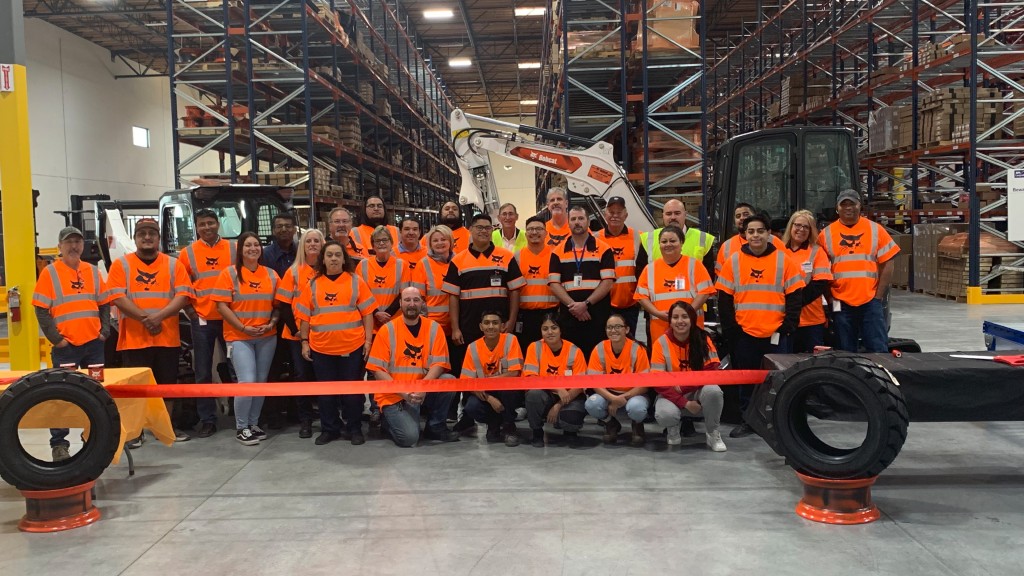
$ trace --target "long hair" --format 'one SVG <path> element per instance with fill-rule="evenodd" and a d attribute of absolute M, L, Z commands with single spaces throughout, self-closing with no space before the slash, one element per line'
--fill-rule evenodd
<path fill-rule="evenodd" d="M 697 324 L 697 312 L 689 303 L 680 300 L 673 303 L 670 307 L 668 313 L 670 320 L 675 309 L 682 309 L 688 315 L 690 322 L 690 328 L 689 335 L 686 342 L 683 342 L 688 345 L 689 365 L 691 370 L 702 370 L 706 362 L 709 355 L 707 344 L 707 338 L 704 332 Z M 669 334 L 672 334 L 670 327 Z"/>
<path fill-rule="evenodd" d="M 256 234 L 252 232 L 244 232 L 237 238 L 236 245 L 236 259 L 235 264 L 237 276 L 240 282 L 242 275 L 242 271 L 244 267 L 243 248 L 245 241 L 250 238 L 255 238 L 260 245 L 262 254 L 262 244 Z"/>
<path fill-rule="evenodd" d="M 327 240 L 322 247 L 319 257 L 314 278 L 322 276 L 326 276 L 325 254 L 329 246 L 338 246 L 341 250 L 343 257 L 342 272 L 355 273 L 355 261 L 348 254 L 340 243 L 334 240 Z"/>
<path fill-rule="evenodd" d="M 792 214 L 787 224 L 782 237 L 783 244 L 788 247 L 790 243 L 792 226 L 798 217 L 805 217 L 810 227 L 808 242 L 812 243 L 816 242 L 818 235 L 817 223 L 813 213 L 807 210 L 798 210 Z"/>
<path fill-rule="evenodd" d="M 294 264 L 293 264 L 295 279 L 298 280 L 301 267 L 305 264 L 309 265 L 304 248 L 304 244 L 308 237 L 315 235 L 319 236 L 323 245 L 325 237 L 321 231 L 315 228 L 312 228 L 307 230 L 300 236 Z"/>

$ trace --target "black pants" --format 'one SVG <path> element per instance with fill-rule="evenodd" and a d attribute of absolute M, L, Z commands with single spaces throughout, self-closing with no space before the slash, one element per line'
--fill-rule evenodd
<path fill-rule="evenodd" d="M 588 358 L 593 349 L 601 342 L 606 339 L 606 324 L 611 311 L 607 298 L 600 303 L 589 308 L 590 320 L 582 322 L 573 317 L 563 305 L 559 308 L 563 339 L 570 341 L 578 347 L 586 354 Z"/>
<path fill-rule="evenodd" d="M 541 326 L 544 315 L 558 310 L 555 308 L 549 308 L 547 309 L 520 309 L 517 318 L 517 327 L 515 333 L 522 352 L 525 354 L 530 344 L 541 339 Z"/>
<path fill-rule="evenodd" d="M 481 400 L 474 394 L 466 393 L 468 397 L 465 407 L 465 412 L 477 422 L 490 425 L 516 423 L 516 409 L 525 406 L 525 391 L 503 391 L 487 392 L 492 396 L 496 397 L 503 405 L 503 412 L 496 413 L 489 403 Z"/>
<path fill-rule="evenodd" d="M 150 368 L 157 384 L 176 384 L 178 375 L 178 362 L 181 348 L 175 347 L 150 347 L 138 349 L 125 350 L 121 351 L 124 367 L 131 367 Z"/>
<path fill-rule="evenodd" d="M 342 417 L 348 432 L 358 432 L 361 428 L 361 419 L 365 398 L 364 394 L 344 394 L 342 395 L 324 395 L 318 397 L 321 427 L 323 433 L 341 434 Z M 342 356 L 322 354 L 315 351 L 311 352 L 313 368 L 317 381 L 358 381 L 362 372 L 362 350 L 359 349 L 346 356 Z M 338 413 L 339 407 L 341 411 L 341 419 Z"/>

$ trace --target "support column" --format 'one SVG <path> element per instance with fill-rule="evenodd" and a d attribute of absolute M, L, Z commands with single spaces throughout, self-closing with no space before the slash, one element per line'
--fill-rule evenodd
<path fill-rule="evenodd" d="M 8 313 L 8 326 L 11 368 L 17 370 L 38 370 L 40 366 L 38 325 L 31 302 L 36 279 L 35 264 L 35 238 L 30 159 L 26 63 L 23 24 L 23 0 L 11 0 L 0 4 L 0 64 L 11 65 L 8 78 L 13 82 L 11 91 L 0 92 L 0 124 L 3 128 L 3 136 L 0 140 L 0 190 L 2 194 L 2 213 L 4 236 L 5 276 L 4 281 L 8 289 L 18 288 L 21 308 L 20 321 L 12 321 L 13 313 Z"/>

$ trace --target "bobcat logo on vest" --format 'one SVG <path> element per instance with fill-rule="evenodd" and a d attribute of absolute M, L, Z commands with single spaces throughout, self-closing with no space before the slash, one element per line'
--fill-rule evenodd
<path fill-rule="evenodd" d="M 70 288 L 77 291 L 81 292 L 85 287 L 85 282 L 80 278 L 70 282 Z"/>
<path fill-rule="evenodd" d="M 374 281 L 375 285 L 379 287 L 383 287 L 388 277 L 384 276 L 374 276 Z"/>
<path fill-rule="evenodd" d="M 759 282 L 763 277 L 764 270 L 751 269 L 750 276 L 755 282 Z"/>
<path fill-rule="evenodd" d="M 673 279 L 665 279 L 663 282 L 663 287 L 666 288 L 674 288 L 675 284 L 675 280 Z"/>
<path fill-rule="evenodd" d="M 485 372 L 489 374 L 494 374 L 497 370 L 499 365 L 499 361 L 489 363 L 485 363 Z"/>
<path fill-rule="evenodd" d="M 144 290 L 149 291 L 151 286 L 154 286 L 159 272 L 155 272 L 149 273 L 139 270 L 135 280 L 138 283 L 144 285 Z"/>
<path fill-rule="evenodd" d="M 849 254 L 853 254 L 854 248 L 860 247 L 863 234 L 855 235 L 840 234 L 841 240 L 839 245 L 844 248 L 849 248 Z"/>
<path fill-rule="evenodd" d="M 219 261 L 219 257 L 206 257 L 205 260 L 206 262 L 206 266 L 210 267 L 214 267 L 218 266 Z"/>
<path fill-rule="evenodd" d="M 418 262 L 410 262 L 412 261 L 408 262 L 408 266 L 410 270 L 415 270 L 416 266 L 417 266 Z"/>
<path fill-rule="evenodd" d="M 547 244 L 553 246 L 558 245 L 563 243 L 567 237 L 567 235 L 557 235 L 551 234 L 549 237 Z"/>
<path fill-rule="evenodd" d="M 610 374 L 619 374 L 623 373 L 623 369 L 619 368 L 611 368 L 609 371 Z"/>
<path fill-rule="evenodd" d="M 527 274 L 531 276 L 539 276 L 540 272 L 540 266 L 528 266 L 528 269 Z"/>
<path fill-rule="evenodd" d="M 325 293 L 324 300 L 326 304 L 333 304 L 337 302 L 337 298 L 338 294 L 336 293 Z"/>
<path fill-rule="evenodd" d="M 406 342 L 406 347 L 403 353 L 405 357 L 409 358 L 414 365 L 416 361 L 421 360 L 422 354 L 422 350 L 423 346 L 416 347 Z"/>
<path fill-rule="evenodd" d="M 490 258 L 492 262 L 497 264 L 501 264 L 503 259 L 502 256 L 498 255 L 492 255 Z"/>
<path fill-rule="evenodd" d="M 624 247 L 614 247 L 612 248 L 614 255 L 614 257 L 617 259 L 622 257 L 624 253 Z"/>
<path fill-rule="evenodd" d="M 261 285 L 261 282 L 248 281 L 248 284 L 251 290 L 259 290 Z"/>
<path fill-rule="evenodd" d="M 546 373 L 549 375 L 558 375 L 558 367 L 549 365 L 546 369 Z"/>

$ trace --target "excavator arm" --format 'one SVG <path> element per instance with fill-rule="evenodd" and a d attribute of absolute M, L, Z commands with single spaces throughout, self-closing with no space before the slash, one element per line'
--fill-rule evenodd
<path fill-rule="evenodd" d="M 501 200 L 499 191 L 496 187 L 488 153 L 565 175 L 571 192 L 596 200 L 620 196 L 625 199 L 628 215 L 626 226 L 641 231 L 656 229 L 655 221 L 622 170 L 614 160 L 612 146 L 605 142 L 596 142 L 555 132 L 465 113 L 457 108 L 451 115 L 452 144 L 458 163 L 462 180 L 459 202 L 464 205 L 471 204 L 496 219 Z M 565 148 L 525 139 L 525 135 L 537 136 L 567 144 Z M 472 127 L 469 120 L 496 128 Z"/>

